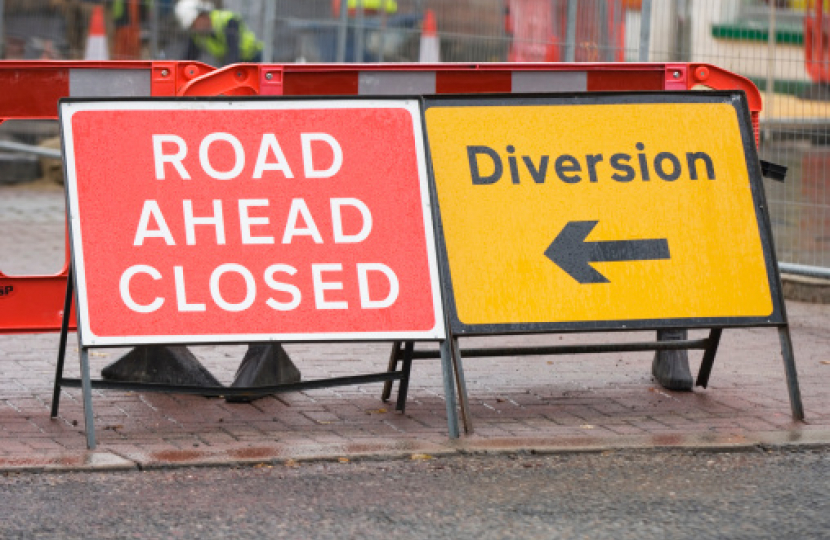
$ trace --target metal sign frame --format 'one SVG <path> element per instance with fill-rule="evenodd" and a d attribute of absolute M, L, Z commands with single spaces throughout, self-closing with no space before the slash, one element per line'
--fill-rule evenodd
<path fill-rule="evenodd" d="M 658 318 L 561 322 L 530 321 L 521 323 L 467 324 L 459 318 L 445 234 L 434 170 L 430 173 L 434 181 L 431 186 L 434 203 L 434 221 L 438 230 L 438 243 L 442 273 L 447 278 L 446 293 L 447 313 L 452 334 L 459 337 L 488 334 L 516 334 L 529 333 L 615 331 L 674 328 L 698 328 L 760 326 L 779 326 L 787 324 L 782 292 L 763 187 L 760 166 L 755 146 L 749 111 L 743 93 L 736 91 L 692 92 L 599 93 L 595 92 L 559 95 L 490 95 L 485 97 L 475 96 L 431 96 L 425 99 L 424 122 L 429 140 L 429 128 L 426 117 L 427 110 L 434 107 L 519 107 L 527 105 L 567 105 L 572 106 L 606 104 L 724 103 L 734 107 L 737 116 L 759 236 L 762 244 L 764 261 L 773 309 L 768 317 L 699 317 L 666 319 Z M 429 167 L 434 168 L 434 160 L 430 151 Z"/>
<path fill-rule="evenodd" d="M 438 341 L 441 358 L 450 438 L 457 438 L 459 434 L 452 361 L 443 301 L 432 217 L 420 97 L 380 97 L 316 98 L 263 96 L 242 98 L 114 99 L 77 99 L 61 100 L 60 107 L 65 160 L 67 207 L 70 231 L 71 263 L 68 274 L 52 406 L 52 418 L 58 415 L 60 387 L 81 387 L 83 395 L 85 426 L 88 448 L 94 449 L 96 445 L 91 394 L 93 389 L 107 389 L 186 393 L 207 396 L 261 396 L 275 393 L 363 383 L 400 381 L 396 410 L 404 411 L 408 388 L 414 341 Z M 87 309 L 85 280 L 81 273 L 84 267 L 77 196 L 72 132 L 65 127 L 71 121 L 64 109 L 86 103 L 86 110 L 112 110 L 113 103 L 128 104 L 142 103 L 138 110 L 157 110 L 161 108 L 191 108 L 203 110 L 215 103 L 227 109 L 235 103 L 252 108 L 261 108 L 264 103 L 279 103 L 284 108 L 303 108 L 301 104 L 312 104 L 309 109 L 349 108 L 397 107 L 408 112 L 412 119 L 421 212 L 427 263 L 426 269 L 431 287 L 431 307 L 435 321 L 432 330 L 415 332 L 401 331 L 312 334 L 281 333 L 208 336 L 157 336 L 109 340 L 89 339 L 90 329 Z M 245 343 L 277 341 L 300 342 L 384 341 L 407 339 L 402 369 L 378 373 L 251 388 L 205 387 L 96 380 L 91 380 L 89 362 L 90 348 L 151 344 Z M 63 371 L 71 311 L 76 315 L 80 350 L 80 379 L 63 378 Z M 78 310 L 69 310 L 74 297 Z"/>
<path fill-rule="evenodd" d="M 99 347 L 150 344 L 162 344 L 234 343 L 275 340 L 284 341 L 331 341 L 359 339 L 367 341 L 401 339 L 424 340 L 439 340 L 445 337 L 435 243 L 430 205 L 427 169 L 419 100 L 415 98 L 324 98 L 249 97 L 245 98 L 179 98 L 105 99 L 63 99 L 59 105 L 65 158 L 67 206 L 73 267 L 78 298 L 78 333 L 82 345 Z M 414 151 L 418 169 L 417 174 L 420 186 L 421 217 L 423 221 L 423 237 L 431 297 L 431 305 L 434 327 L 428 330 L 331 332 L 288 332 L 276 330 L 268 333 L 243 333 L 180 335 L 98 336 L 92 330 L 90 307 L 87 297 L 87 266 L 94 264 L 84 252 L 84 237 L 81 229 L 78 186 L 72 120 L 73 115 L 85 112 L 196 111 L 300 111 L 341 110 L 346 109 L 364 109 L 369 110 L 398 109 L 412 116 Z"/>
<path fill-rule="evenodd" d="M 518 324 L 464 324 L 458 316 L 434 170 L 434 161 L 430 152 L 429 159 L 434 218 L 437 234 L 442 278 L 445 282 L 445 310 L 451 335 L 452 362 L 455 366 L 461 411 L 466 431 L 472 431 L 462 365 L 462 356 L 485 357 L 646 351 L 703 350 L 703 356 L 695 384 L 703 387 L 707 386 L 724 327 L 777 327 L 793 420 L 804 420 L 804 415 L 792 343 L 772 236 L 754 135 L 754 120 L 749 110 L 745 93 L 741 91 L 688 92 L 650 92 L 602 93 L 600 92 L 548 95 L 431 96 L 424 99 L 424 124 L 428 139 L 427 152 L 431 146 L 426 114 L 430 107 L 490 105 L 508 103 L 512 106 L 527 104 L 594 104 L 612 99 L 619 103 L 727 103 L 734 107 L 737 116 L 755 214 L 755 221 L 762 245 L 764 263 L 773 309 L 768 317 L 714 317 L 612 321 L 607 320 L 558 323 L 534 322 Z M 652 342 L 637 342 L 513 348 L 460 348 L 459 337 L 482 335 L 645 330 L 661 330 L 670 328 L 709 328 L 709 336 L 700 339 L 664 340 Z M 389 364 L 390 371 L 410 355 L 396 343 Z M 415 351 L 411 358 L 434 358 L 438 356 L 434 351 Z M 388 396 L 391 383 L 386 383 L 384 396 Z"/>

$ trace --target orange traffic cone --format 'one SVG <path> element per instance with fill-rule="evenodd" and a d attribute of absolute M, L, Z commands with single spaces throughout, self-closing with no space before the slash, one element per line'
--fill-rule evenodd
<path fill-rule="evenodd" d="M 425 15 L 422 28 L 422 32 L 420 42 L 420 47 L 419 62 L 424 63 L 433 63 L 440 62 L 440 45 L 436 30 L 436 25 L 434 13 L 432 9 L 427 9 Z"/>
<path fill-rule="evenodd" d="M 105 61 L 109 59 L 107 40 L 105 31 L 103 6 L 98 5 L 93 8 L 91 17 L 84 59 L 89 60 Z"/>

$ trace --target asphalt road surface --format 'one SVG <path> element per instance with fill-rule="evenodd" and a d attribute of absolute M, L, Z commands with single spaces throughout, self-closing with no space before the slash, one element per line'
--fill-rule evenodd
<path fill-rule="evenodd" d="M 634 539 L 668 538 L 789 539 L 830 538 L 830 450 L 760 450 L 740 453 L 610 452 L 599 454 L 429 457 L 420 455 L 404 460 L 265 464 L 241 468 L 197 468 L 116 473 L 0 474 L 0 537 L 4 539 L 238 539 L 247 538 L 338 539 L 545 539 L 549 538 Z"/>

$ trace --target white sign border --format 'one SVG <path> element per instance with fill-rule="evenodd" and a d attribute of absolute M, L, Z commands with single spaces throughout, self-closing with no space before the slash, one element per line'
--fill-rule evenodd
<path fill-rule="evenodd" d="M 119 347 L 149 344 L 209 344 L 263 342 L 373 341 L 414 340 L 437 341 L 447 339 L 446 321 L 442 302 L 434 224 L 432 216 L 425 148 L 425 134 L 419 98 L 357 99 L 351 97 L 340 99 L 276 98 L 264 99 L 212 99 L 182 100 L 145 98 L 132 100 L 62 100 L 59 104 L 59 119 L 61 127 L 65 175 L 65 188 L 75 291 L 78 335 L 81 347 Z M 78 198 L 72 117 L 79 112 L 95 111 L 236 110 L 310 110 L 347 109 L 402 109 L 409 113 L 412 121 L 420 189 L 421 203 L 433 305 L 434 327 L 427 331 L 292 333 L 169 335 L 135 336 L 98 336 L 91 330 L 89 307 L 86 296 L 87 288 L 85 264 Z"/>

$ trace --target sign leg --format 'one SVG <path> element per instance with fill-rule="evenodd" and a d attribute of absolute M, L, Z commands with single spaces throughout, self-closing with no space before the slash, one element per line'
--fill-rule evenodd
<path fill-rule="evenodd" d="M 71 264 L 67 276 L 67 283 L 59 346 L 58 356 L 55 376 L 51 409 L 51 418 L 56 418 L 59 410 L 61 383 L 63 376 L 69 322 L 73 293 L 73 280 Z"/>
<path fill-rule="evenodd" d="M 804 421 L 804 414 L 799 385 L 798 383 L 791 337 L 788 324 L 779 328 L 778 330 L 786 376 L 787 384 L 793 419 L 799 421 Z"/>
<path fill-rule="evenodd" d="M 469 404 L 459 344 L 457 338 L 452 338 L 452 355 L 454 371 L 456 378 L 456 383 L 459 395 L 459 401 L 464 429 L 465 434 L 472 434 L 474 430 L 469 409 Z"/>
<path fill-rule="evenodd" d="M 440 349 L 445 396 L 449 436 L 450 438 L 455 439 L 459 438 L 459 431 L 453 371 L 452 353 L 449 339 L 444 339 L 440 345 Z"/>
<path fill-rule="evenodd" d="M 394 341 L 391 349 L 387 372 L 394 372 L 397 368 L 399 358 L 399 354 L 401 347 L 401 341 Z M 384 401 L 388 401 L 391 395 L 393 381 L 386 381 L 384 384 L 381 399 Z"/>
<path fill-rule="evenodd" d="M 96 446 L 92 405 L 91 387 L 89 361 L 88 348 L 82 347 L 80 353 L 80 361 L 82 384 L 82 392 L 84 412 L 85 431 L 87 440 L 87 449 L 94 450 Z"/>
<path fill-rule="evenodd" d="M 405 345 L 403 363 L 402 369 L 403 375 L 399 381 L 398 398 L 396 406 L 396 410 L 400 411 L 401 413 L 405 412 L 405 408 L 411 370 L 412 360 L 414 345 L 414 341 L 406 341 Z"/>
<path fill-rule="evenodd" d="M 704 353 L 696 381 L 696 386 L 707 387 L 714 361 L 722 334 L 722 328 L 711 328 L 708 343 Z"/>

